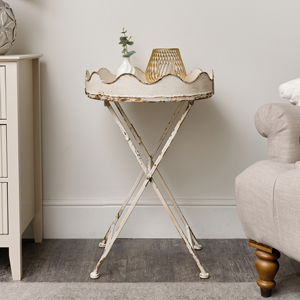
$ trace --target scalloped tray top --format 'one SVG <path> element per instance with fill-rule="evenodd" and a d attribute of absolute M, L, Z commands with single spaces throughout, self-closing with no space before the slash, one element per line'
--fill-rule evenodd
<path fill-rule="evenodd" d="M 209 75 L 199 69 L 196 69 L 187 75 L 184 81 L 176 75 L 166 75 L 155 82 L 149 84 L 146 80 L 145 73 L 136 67 L 136 75 L 126 73 L 119 76 L 112 74 L 108 69 L 102 68 L 97 72 L 89 73 L 87 70 L 86 74 L 85 91 L 88 97 L 98 100 L 128 102 L 158 102 L 181 101 L 190 101 L 209 98 L 214 94 L 214 77 Z"/>

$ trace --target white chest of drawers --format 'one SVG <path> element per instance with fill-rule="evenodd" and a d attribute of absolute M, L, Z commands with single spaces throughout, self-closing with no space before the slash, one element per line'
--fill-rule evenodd
<path fill-rule="evenodd" d="M 13 280 L 20 280 L 22 275 L 22 235 L 26 228 L 33 222 L 35 242 L 41 242 L 42 238 L 42 186 L 41 153 L 40 98 L 39 61 L 40 55 L 14 55 L 10 56 L 0 56 L 0 247 L 8 247 Z"/>

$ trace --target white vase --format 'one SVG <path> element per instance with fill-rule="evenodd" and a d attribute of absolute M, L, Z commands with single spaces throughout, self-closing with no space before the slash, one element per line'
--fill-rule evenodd
<path fill-rule="evenodd" d="M 130 61 L 130 57 L 124 57 L 123 61 L 119 68 L 118 67 L 117 74 L 115 75 L 120 76 L 122 74 L 127 73 L 131 74 L 135 74 L 135 70 L 134 66 L 132 66 Z"/>

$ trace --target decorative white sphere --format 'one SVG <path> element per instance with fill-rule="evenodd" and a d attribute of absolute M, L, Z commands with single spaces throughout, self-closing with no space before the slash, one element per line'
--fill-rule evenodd
<path fill-rule="evenodd" d="M 16 36 L 16 20 L 13 11 L 9 5 L 9 4 L 1 0 L 0 1 L 0 55 L 6 54 L 12 46 L 15 40 Z"/>
<path fill-rule="evenodd" d="M 287 100 L 291 103 L 295 105 L 300 106 L 300 78 L 299 78 L 287 82 L 280 85 L 279 88 L 280 97 L 285 100 Z"/>

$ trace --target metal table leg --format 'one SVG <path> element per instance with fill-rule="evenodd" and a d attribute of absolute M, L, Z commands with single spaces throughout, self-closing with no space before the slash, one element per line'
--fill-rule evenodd
<path fill-rule="evenodd" d="M 176 135 L 181 125 L 185 119 L 193 105 L 193 101 L 189 101 L 185 108 L 184 103 L 179 103 L 167 126 L 163 132 L 162 136 L 153 154 L 151 155 L 142 140 L 140 136 L 119 103 L 112 104 L 106 100 L 105 104 L 109 110 L 141 167 L 142 171 L 131 191 L 129 197 L 125 201 L 118 212 L 102 241 L 98 246 L 104 247 L 104 251 L 95 268 L 90 274 L 90 277 L 94 279 L 100 277 L 99 269 L 109 253 L 115 241 L 140 198 L 147 185 L 150 183 L 168 214 L 196 263 L 200 271 L 199 277 L 204 279 L 210 277 L 198 259 L 195 250 L 200 250 L 202 247 L 198 242 L 188 223 L 163 177 L 157 168 Z M 158 188 L 158 183 L 171 200 L 171 204 L 166 200 L 161 190 Z M 138 149 L 139 147 L 143 151 L 144 157 Z"/>

